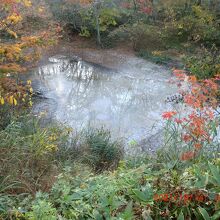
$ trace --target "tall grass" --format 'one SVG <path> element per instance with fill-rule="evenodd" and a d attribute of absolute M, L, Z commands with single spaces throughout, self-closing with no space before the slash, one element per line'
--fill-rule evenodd
<path fill-rule="evenodd" d="M 23 117 L 7 126 L 5 129 L 0 132 L 0 137 L 1 141 L 0 146 L 0 158 L 1 162 L 0 169 L 1 181 L 0 185 L 5 188 L 5 191 L 12 193 L 21 193 L 26 192 L 34 194 L 39 190 L 48 190 L 53 183 L 55 174 L 57 172 L 57 168 L 54 163 L 55 159 L 54 151 L 55 152 L 59 141 L 51 138 L 55 135 L 56 131 L 52 129 L 44 129 L 39 126 L 37 121 L 33 118 L 29 118 Z"/>
<path fill-rule="evenodd" d="M 71 133 L 71 129 L 57 126 L 58 125 L 42 127 L 36 117 L 26 115 L 9 124 L 5 129 L 0 131 L 0 193 L 13 193 L 17 194 L 24 193 L 30 193 L 34 195 L 37 191 L 48 191 L 52 186 L 57 176 L 66 165 L 72 165 L 78 160 L 91 166 L 97 173 L 108 169 L 113 169 L 117 167 L 122 154 L 121 146 L 119 142 L 115 141 L 111 141 L 111 137 L 109 132 L 103 129 L 99 130 L 94 129 L 74 135 Z"/>
<path fill-rule="evenodd" d="M 118 141 L 114 141 L 112 140 L 110 132 L 107 130 L 102 129 L 104 128 L 98 129 L 90 128 L 84 133 L 85 137 L 85 140 L 83 148 L 83 161 L 92 166 L 95 171 L 97 172 L 101 172 L 104 170 L 111 170 L 117 168 L 119 162 L 122 157 L 123 153 L 123 149 L 122 144 Z"/>

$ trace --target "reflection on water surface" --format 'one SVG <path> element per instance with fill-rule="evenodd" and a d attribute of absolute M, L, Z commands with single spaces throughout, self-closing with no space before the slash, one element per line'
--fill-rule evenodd
<path fill-rule="evenodd" d="M 160 126 L 161 120 L 161 113 L 168 107 L 164 101 L 167 95 L 174 93 L 175 91 L 167 81 L 170 77 L 170 73 L 161 67 L 147 62 L 138 58 L 130 58 L 116 70 L 105 68 L 95 64 L 84 62 L 76 57 L 68 58 L 61 56 L 56 56 L 49 59 L 48 64 L 35 70 L 31 76 L 38 90 L 40 90 L 47 99 L 43 100 L 34 107 L 43 111 L 45 107 L 52 115 L 52 117 L 59 121 L 71 126 L 76 129 L 83 128 L 89 124 L 92 126 L 101 126 L 103 125 L 111 130 L 115 136 L 124 138 L 127 140 L 140 140 L 157 131 Z"/>

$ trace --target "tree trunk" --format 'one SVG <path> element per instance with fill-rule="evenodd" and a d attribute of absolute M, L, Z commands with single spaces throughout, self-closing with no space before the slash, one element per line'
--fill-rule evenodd
<path fill-rule="evenodd" d="M 101 45 L 101 38 L 100 31 L 99 16 L 99 12 L 96 8 L 96 16 L 95 14 L 96 18 L 96 24 L 97 38 L 97 43 L 100 47 Z"/>
<path fill-rule="evenodd" d="M 133 0 L 134 9 L 134 13 L 138 12 L 137 11 L 137 7 L 136 0 Z"/>
<path fill-rule="evenodd" d="M 99 19 L 100 13 L 101 4 L 102 4 L 100 0 L 96 0 L 94 3 L 94 7 L 95 15 L 96 24 L 97 40 L 97 44 L 100 46 L 102 46 L 101 40 L 100 27 Z"/>

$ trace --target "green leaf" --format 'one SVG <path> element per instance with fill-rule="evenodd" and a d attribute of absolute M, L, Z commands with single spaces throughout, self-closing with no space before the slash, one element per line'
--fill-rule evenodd
<path fill-rule="evenodd" d="M 178 220 L 184 220 L 184 216 L 182 212 L 183 211 L 181 211 L 177 219 Z"/>
<path fill-rule="evenodd" d="M 124 212 L 117 217 L 120 217 L 125 220 L 130 220 L 134 219 L 133 207 L 133 203 L 131 201 L 127 206 Z"/>
<path fill-rule="evenodd" d="M 220 211 L 217 211 L 212 217 L 211 219 L 214 220 L 220 219 Z"/>
<path fill-rule="evenodd" d="M 132 190 L 136 197 L 140 200 L 146 202 L 148 199 L 148 195 L 147 197 L 146 193 L 143 192 L 138 190 L 139 189 L 136 189 Z"/>
<path fill-rule="evenodd" d="M 152 190 L 151 188 L 147 188 L 143 191 L 141 191 L 137 189 L 132 190 L 132 191 L 135 195 L 135 196 L 138 200 L 146 202 L 147 201 L 151 199 L 153 194 Z"/>
<path fill-rule="evenodd" d="M 213 122 L 211 124 L 211 129 L 213 132 L 216 137 L 218 133 L 217 131 L 216 124 L 217 123 Z"/>
<path fill-rule="evenodd" d="M 201 220 L 201 215 L 194 209 L 193 208 L 193 212 L 197 220 Z"/>
<path fill-rule="evenodd" d="M 200 212 L 204 219 L 205 220 L 211 220 L 211 219 L 208 213 L 204 208 L 200 207 L 198 208 Z"/>
<path fill-rule="evenodd" d="M 216 168 L 213 164 L 209 163 L 209 167 L 213 176 L 214 176 L 214 179 L 218 182 L 216 183 L 220 184 L 220 173 L 218 169 L 217 170 L 217 166 Z"/>
<path fill-rule="evenodd" d="M 101 214 L 100 214 L 98 210 L 93 210 L 93 216 L 94 216 L 96 220 L 102 220 L 103 218 Z"/>

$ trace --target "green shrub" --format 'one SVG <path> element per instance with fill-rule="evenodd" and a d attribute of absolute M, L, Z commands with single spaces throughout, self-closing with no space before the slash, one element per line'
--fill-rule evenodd
<path fill-rule="evenodd" d="M 40 200 L 40 199 L 36 201 L 32 207 L 32 211 L 27 213 L 25 216 L 30 220 L 57 220 L 57 216 L 56 209 L 51 206 L 53 205 L 49 202 L 45 200 Z"/>
<path fill-rule="evenodd" d="M 58 177 L 57 181 L 49 195 L 43 194 L 35 199 L 29 209 L 25 211 L 24 216 L 46 220 L 49 215 L 53 219 L 56 214 L 62 219 L 145 219 L 176 219 L 180 218 L 203 219 L 204 213 L 212 219 L 218 220 L 219 216 L 219 205 L 218 200 L 220 169 L 219 159 L 208 162 L 197 163 L 191 166 L 184 167 L 180 170 L 173 168 L 169 168 L 160 161 L 160 164 L 156 163 L 152 157 L 152 160 L 134 169 L 130 169 L 124 164 L 112 173 L 105 173 L 97 175 L 90 174 L 85 172 L 85 167 L 81 167 L 81 172 L 76 175 L 67 171 Z M 189 194 L 189 197 L 184 196 Z"/>
<path fill-rule="evenodd" d="M 96 11 L 94 6 L 88 4 L 87 7 L 83 6 L 76 2 L 64 2 L 59 0 L 55 2 L 53 1 L 49 1 L 50 5 L 54 18 L 60 22 L 63 26 L 69 27 L 68 31 L 71 35 L 75 32 L 79 33 L 80 36 L 88 38 L 96 35 L 97 33 L 96 15 Z M 99 13 L 98 17 L 99 29 L 101 34 L 101 38 L 107 36 L 112 29 L 116 26 L 120 18 L 120 14 L 118 8 L 114 7 L 114 5 L 107 1 L 103 1 L 101 5 L 98 13 Z M 103 43 L 108 47 L 107 40 Z"/>
<path fill-rule="evenodd" d="M 38 30 L 42 30 L 42 28 L 47 28 L 48 26 L 48 20 L 49 18 L 46 19 L 41 17 L 42 16 L 34 15 L 27 15 L 24 20 L 22 24 L 22 26 L 25 30 L 29 30 L 29 31 L 33 30 L 34 31 Z"/>
<path fill-rule="evenodd" d="M 133 42 L 132 43 L 134 50 L 138 51 L 143 50 L 151 51 L 165 48 L 165 46 L 160 36 L 160 27 L 155 26 L 148 24 L 143 23 L 145 22 L 140 21 L 130 24 L 123 25 L 113 31 L 110 35 L 113 39 L 115 39 L 120 42 L 127 41 Z"/>
<path fill-rule="evenodd" d="M 172 45 L 174 43 L 191 41 L 193 43 L 202 43 L 210 46 L 214 43 L 219 44 L 219 38 L 220 34 L 217 17 L 213 12 L 209 10 L 193 4 L 190 8 L 186 8 L 183 11 L 183 7 L 179 9 L 175 8 L 167 9 L 165 13 L 166 18 L 164 18 L 164 26 L 162 32 L 163 38 L 168 45 Z"/>
<path fill-rule="evenodd" d="M 188 56 L 185 57 L 184 61 L 186 64 L 186 66 L 192 75 L 195 75 L 198 79 L 202 79 L 211 78 L 213 77 L 220 72 L 220 54 L 218 48 L 217 48 L 214 46 L 210 49 L 203 47 L 202 48 L 196 55 Z"/>

